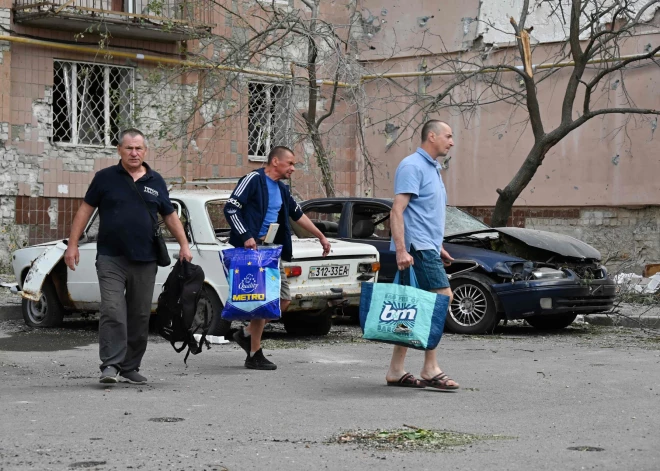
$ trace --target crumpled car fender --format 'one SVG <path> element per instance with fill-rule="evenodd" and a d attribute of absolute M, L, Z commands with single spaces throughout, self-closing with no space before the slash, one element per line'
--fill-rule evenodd
<path fill-rule="evenodd" d="M 67 247 L 66 243 L 59 242 L 54 246 L 49 247 L 40 255 L 35 259 L 23 283 L 22 294 L 23 298 L 37 302 L 41 299 L 41 289 L 46 278 L 50 274 L 52 270 L 63 257 Z"/>

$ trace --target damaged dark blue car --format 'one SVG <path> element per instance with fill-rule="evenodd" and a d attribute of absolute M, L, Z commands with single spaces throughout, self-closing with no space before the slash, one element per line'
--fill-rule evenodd
<path fill-rule="evenodd" d="M 600 264 L 601 254 L 593 247 L 572 237 L 556 233 L 514 227 L 492 228 L 468 214 L 454 207 L 448 207 L 444 247 L 455 260 L 447 270 L 454 295 L 445 326 L 451 332 L 469 334 L 490 333 L 501 320 L 523 319 L 536 328 L 547 330 L 561 329 L 571 324 L 578 315 L 608 311 L 614 306 L 615 284 L 609 277 L 606 268 Z M 380 256 L 379 282 L 392 282 L 397 269 L 394 251 L 389 251 L 390 239 L 389 215 L 393 200 L 374 198 L 325 198 L 306 201 L 300 204 L 304 212 L 327 237 L 372 244 L 378 249 Z"/>

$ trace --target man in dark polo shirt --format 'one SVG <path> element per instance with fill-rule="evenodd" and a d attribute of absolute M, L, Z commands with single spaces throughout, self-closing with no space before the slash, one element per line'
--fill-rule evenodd
<path fill-rule="evenodd" d="M 121 159 L 118 165 L 97 172 L 73 221 L 65 257 L 65 264 L 73 271 L 79 261 L 78 242 L 95 208 L 98 208 L 100 220 L 97 248 L 96 266 L 101 296 L 99 331 L 101 383 L 117 383 L 119 376 L 131 383 L 143 384 L 148 380 L 138 372 L 147 346 L 149 318 L 157 268 L 153 226 L 153 217 L 160 213 L 165 224 L 180 245 L 180 259 L 193 260 L 183 227 L 170 201 L 166 185 L 162 177 L 143 162 L 147 152 L 147 140 L 138 129 L 128 129 L 120 133 L 117 149 Z M 131 179 L 137 189 L 133 188 Z"/>

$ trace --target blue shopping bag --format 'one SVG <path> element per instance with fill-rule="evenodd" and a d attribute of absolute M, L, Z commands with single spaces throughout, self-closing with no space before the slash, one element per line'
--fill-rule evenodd
<path fill-rule="evenodd" d="M 282 246 L 260 246 L 257 250 L 241 248 L 234 248 L 221 251 L 220 256 L 227 278 L 229 289 L 229 294 L 222 313 L 222 318 L 229 321 L 260 319 L 275 320 L 281 318 L 280 303 L 280 277 L 279 262 Z"/>
<path fill-rule="evenodd" d="M 360 306 L 360 322 L 363 332 L 363 338 L 370 340 L 398 345 L 423 350 L 431 350 L 436 348 L 442 336 L 450 297 L 433 293 L 419 289 L 414 271 L 411 266 L 410 271 L 410 286 L 399 285 L 399 273 L 397 273 L 393 284 L 379 283 L 362 283 Z"/>

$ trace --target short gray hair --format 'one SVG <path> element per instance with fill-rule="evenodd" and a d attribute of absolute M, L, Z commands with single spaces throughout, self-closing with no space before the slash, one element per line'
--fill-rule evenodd
<path fill-rule="evenodd" d="M 118 145 L 123 145 L 123 138 L 127 135 L 130 137 L 135 137 L 139 136 L 142 137 L 145 147 L 148 148 L 148 141 L 144 134 L 139 130 L 135 128 L 128 128 L 120 131 L 118 139 Z"/>

